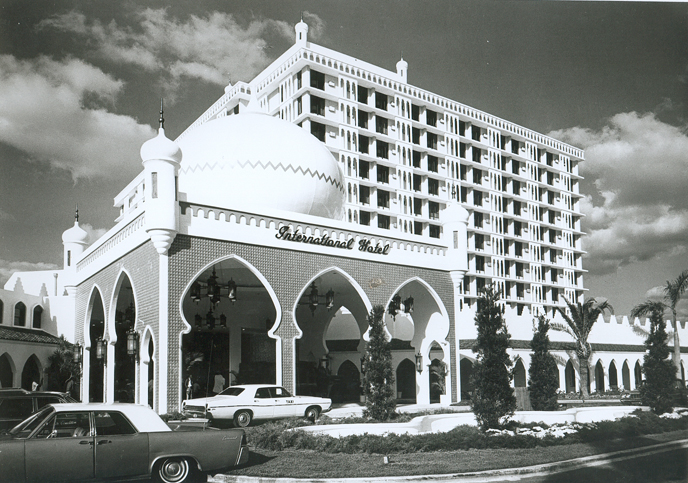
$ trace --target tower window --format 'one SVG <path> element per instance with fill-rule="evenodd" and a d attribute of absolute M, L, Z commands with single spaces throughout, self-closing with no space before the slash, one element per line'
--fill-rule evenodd
<path fill-rule="evenodd" d="M 357 88 L 357 99 L 359 103 L 367 104 L 368 102 L 368 89 L 359 85 Z"/>
<path fill-rule="evenodd" d="M 152 172 L 151 175 L 152 176 L 151 181 L 152 186 L 151 189 L 151 195 L 153 199 L 159 198 L 158 197 L 158 173 L 156 172 Z"/>
<path fill-rule="evenodd" d="M 318 88 L 316 89 L 324 90 L 325 82 L 325 75 L 317 71 L 312 70 L 310 74 L 310 81 L 311 87 Z"/>
<path fill-rule="evenodd" d="M 26 326 L 26 307 L 23 302 L 19 302 L 15 305 L 14 316 L 14 326 Z"/>
<path fill-rule="evenodd" d="M 42 320 L 43 308 L 40 306 L 36 306 L 33 311 L 33 320 L 32 322 L 33 328 L 40 329 Z"/>

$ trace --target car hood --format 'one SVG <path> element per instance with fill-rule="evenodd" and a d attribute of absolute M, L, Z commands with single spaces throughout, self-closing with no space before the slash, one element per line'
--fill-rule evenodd
<path fill-rule="evenodd" d="M 206 404 L 213 405 L 222 402 L 226 402 L 234 400 L 238 400 L 236 396 L 214 396 L 210 397 L 192 399 L 184 400 L 184 405 L 189 406 L 201 406 L 205 407 Z"/>

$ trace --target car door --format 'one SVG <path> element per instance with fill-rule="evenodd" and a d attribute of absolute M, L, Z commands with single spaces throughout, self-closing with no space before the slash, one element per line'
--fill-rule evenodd
<path fill-rule="evenodd" d="M 268 419 L 274 417 L 275 406 L 274 399 L 269 387 L 261 387 L 256 389 L 253 402 L 253 407 L 254 419 Z"/>
<path fill-rule="evenodd" d="M 274 416 L 277 418 L 297 416 L 298 410 L 295 403 L 295 398 L 285 389 L 281 387 L 273 387 L 271 390 L 274 398 L 275 410 Z"/>
<path fill-rule="evenodd" d="M 117 478 L 127 478 L 148 475 L 149 454 L 148 433 L 139 433 L 124 415 L 118 411 L 94 411 L 93 416 L 95 427 L 95 473 L 96 479 Z"/>
<path fill-rule="evenodd" d="M 94 476 L 94 444 L 90 424 L 89 412 L 82 411 L 78 412 L 59 412 L 52 417 L 30 438 L 25 441 L 25 457 L 26 481 L 30 483 L 37 483 L 65 481 L 66 482 L 92 480 Z"/>

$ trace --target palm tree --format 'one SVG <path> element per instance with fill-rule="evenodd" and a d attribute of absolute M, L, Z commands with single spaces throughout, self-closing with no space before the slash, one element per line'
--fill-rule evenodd
<path fill-rule="evenodd" d="M 566 325 L 558 323 L 551 323 L 551 329 L 567 333 L 574 339 L 576 346 L 575 351 L 579 362 L 581 383 L 581 391 L 584 399 L 589 396 L 588 388 L 589 380 L 589 359 L 592 353 L 592 349 L 590 344 L 588 338 L 593 326 L 598 319 L 599 315 L 608 310 L 613 314 L 613 307 L 609 304 L 607 300 L 599 300 L 593 297 L 586 299 L 584 303 L 576 302 L 575 304 L 564 297 L 569 313 L 563 308 L 557 306 L 556 309 L 560 314 L 566 323 Z"/>
<path fill-rule="evenodd" d="M 664 296 L 665 306 L 671 310 L 672 314 L 672 323 L 674 346 L 672 357 L 673 362 L 676 368 L 676 379 L 680 380 L 681 360 L 680 343 L 677 322 L 677 312 L 676 307 L 686 289 L 688 289 L 688 270 L 684 270 L 677 278 L 671 281 L 667 281 L 663 290 Z"/>

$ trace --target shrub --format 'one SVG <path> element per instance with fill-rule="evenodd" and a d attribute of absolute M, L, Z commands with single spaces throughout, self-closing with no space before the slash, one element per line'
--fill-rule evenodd
<path fill-rule="evenodd" d="M 558 372 L 556 361 L 549 351 L 549 347 L 550 341 L 548 336 L 548 332 L 550 327 L 549 321 L 544 316 L 540 315 L 537 319 L 538 325 L 534 333 L 531 343 L 532 355 L 529 370 L 529 388 L 531 405 L 534 410 L 543 411 L 549 411 L 556 410 L 558 406 L 557 400 L 558 380 L 557 376 Z"/>
<path fill-rule="evenodd" d="M 380 421 L 387 421 L 395 416 L 396 404 L 394 390 L 394 372 L 391 353 L 385 332 L 383 319 L 384 309 L 381 305 L 377 305 L 371 310 L 368 321 L 370 327 L 369 338 L 365 354 L 365 363 L 366 371 L 363 378 L 364 393 L 366 397 L 366 407 L 363 413 L 364 417 L 368 417 Z"/>
<path fill-rule="evenodd" d="M 516 399 L 510 386 L 512 361 L 507 353 L 508 342 L 510 338 L 503 315 L 504 309 L 499 303 L 499 293 L 492 285 L 488 285 L 484 290 L 478 300 L 478 307 L 475 319 L 478 335 L 473 351 L 477 353 L 472 379 L 474 390 L 474 394 L 471 400 L 472 408 L 481 429 L 497 428 L 507 420 L 514 412 L 516 408 Z"/>

